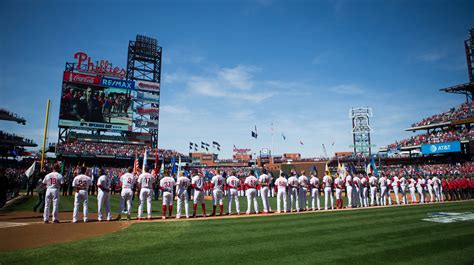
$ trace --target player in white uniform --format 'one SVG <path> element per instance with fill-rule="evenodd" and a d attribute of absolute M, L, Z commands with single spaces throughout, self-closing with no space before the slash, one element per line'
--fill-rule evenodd
<path fill-rule="evenodd" d="M 373 176 L 370 172 L 369 174 L 369 178 L 370 194 L 370 200 L 371 198 L 370 205 L 372 206 L 376 205 L 375 204 L 377 192 L 377 187 L 378 181 L 377 177 Z"/>
<path fill-rule="evenodd" d="M 196 212 L 198 203 L 200 203 L 202 207 L 203 215 L 204 219 L 206 216 L 206 210 L 204 198 L 204 192 L 203 188 L 204 186 L 204 182 L 203 178 L 200 174 L 199 175 L 197 170 L 194 170 L 193 175 L 194 173 L 194 176 L 191 181 L 191 185 L 192 185 L 194 191 L 193 200 L 194 204 L 193 205 L 193 218 L 196 218 Z"/>
<path fill-rule="evenodd" d="M 348 204 L 347 206 L 348 208 L 352 208 L 353 206 L 353 189 L 354 191 L 353 179 L 350 173 L 345 177 L 344 181 L 345 179 L 346 193 L 347 191 L 346 196 L 348 200 Z"/>
<path fill-rule="evenodd" d="M 46 187 L 45 199 L 44 214 L 43 212 L 44 223 L 49 223 L 49 209 L 52 201 L 53 206 L 52 207 L 52 219 L 54 223 L 59 223 L 58 215 L 59 199 L 59 190 L 63 183 L 64 183 L 64 179 L 62 175 L 58 172 L 60 169 L 59 163 L 53 166 L 53 171 L 45 176 L 42 182 Z"/>
<path fill-rule="evenodd" d="M 305 171 L 303 170 L 301 171 L 301 175 L 298 179 L 299 185 L 299 199 L 298 201 L 299 207 L 298 209 L 302 211 L 306 211 L 308 210 L 307 205 L 307 195 L 309 183 L 309 179 L 305 176 Z"/>
<path fill-rule="evenodd" d="M 441 180 L 436 176 L 435 175 L 432 179 L 432 181 L 433 189 L 436 200 L 436 202 L 440 202 L 441 200 L 441 194 L 440 190 L 441 184 Z"/>
<path fill-rule="evenodd" d="M 217 173 L 211 180 L 211 187 L 213 190 L 213 210 L 211 216 L 215 216 L 216 214 L 216 210 L 217 204 L 219 204 L 220 214 L 222 217 L 223 213 L 223 191 L 225 183 L 225 179 L 221 176 L 221 171 L 217 169 Z"/>
<path fill-rule="evenodd" d="M 336 208 L 338 209 L 342 209 L 343 207 L 342 191 L 343 189 L 344 181 L 342 177 L 338 172 L 336 175 L 336 177 L 334 180 L 335 191 L 336 203 Z"/>
<path fill-rule="evenodd" d="M 138 220 L 142 219 L 143 212 L 143 208 L 146 200 L 147 210 L 147 219 L 151 220 L 152 206 L 152 202 L 153 190 L 155 182 L 155 177 L 151 174 L 149 172 L 149 167 L 145 165 L 145 172 L 139 175 L 138 179 L 139 199 L 140 200 L 138 208 Z"/>
<path fill-rule="evenodd" d="M 121 200 L 119 206 L 119 214 L 117 219 L 119 220 L 121 219 L 121 215 L 126 203 L 127 213 L 127 220 L 130 220 L 131 217 L 132 205 L 133 188 L 135 184 L 135 178 L 133 174 L 132 175 L 133 169 L 132 167 L 128 167 L 127 172 L 120 177 L 120 181 L 122 189 L 121 194 Z"/>
<path fill-rule="evenodd" d="M 83 221 L 86 222 L 88 221 L 88 191 L 90 186 L 92 186 L 92 180 L 89 176 L 85 175 L 87 168 L 85 167 L 81 167 L 80 174 L 73 179 L 72 186 L 75 190 L 75 198 L 74 203 L 73 218 L 72 222 L 77 224 L 78 218 L 78 213 L 80 204 L 83 203 Z"/>
<path fill-rule="evenodd" d="M 264 168 L 262 171 L 262 175 L 259 176 L 258 181 L 258 182 L 260 186 L 262 202 L 263 202 L 263 213 L 265 214 L 269 212 L 269 202 L 268 198 L 270 195 L 269 187 L 270 183 L 270 177 L 271 176 L 267 175 L 267 170 Z"/>
<path fill-rule="evenodd" d="M 294 204 L 298 213 L 299 211 L 299 207 L 297 200 L 299 183 L 298 179 L 296 175 L 296 172 L 292 172 L 292 176 L 288 178 L 288 194 L 289 202 L 287 211 L 291 213 L 293 210 L 293 206 Z"/>
<path fill-rule="evenodd" d="M 380 205 L 385 206 L 387 205 L 387 184 L 387 177 L 386 179 L 385 175 L 381 175 L 378 181 L 378 182 L 380 186 L 380 197 L 381 195 L 380 201 Z"/>
<path fill-rule="evenodd" d="M 399 190 L 401 194 L 402 198 L 402 204 L 404 204 L 404 205 L 408 203 L 407 198 L 407 188 L 408 184 L 407 180 L 403 174 L 402 176 L 399 180 L 399 185 L 400 189 Z"/>
<path fill-rule="evenodd" d="M 394 192 L 396 203 L 398 205 L 400 205 L 399 194 L 399 190 L 400 182 L 398 176 L 396 176 L 396 175 L 392 177 L 391 182 L 392 188 Z"/>
<path fill-rule="evenodd" d="M 100 176 L 97 181 L 98 193 L 97 197 L 98 205 L 98 222 L 103 221 L 103 208 L 105 204 L 105 212 L 107 217 L 107 221 L 111 221 L 112 217 L 110 206 L 110 196 L 111 180 L 112 179 L 107 176 L 105 170 L 100 168 L 99 173 Z"/>
<path fill-rule="evenodd" d="M 180 219 L 181 215 L 182 209 L 181 209 L 184 202 L 185 211 L 185 214 L 186 218 L 189 218 L 188 196 L 188 188 L 190 187 L 191 183 L 188 177 L 184 176 L 184 172 L 181 172 L 180 175 L 177 180 L 176 185 L 177 207 L 176 219 Z"/>
<path fill-rule="evenodd" d="M 173 190 L 175 185 L 175 181 L 172 177 L 167 174 L 165 174 L 169 176 L 167 176 L 161 179 L 160 182 L 160 188 L 163 192 L 162 199 L 162 219 L 166 219 L 166 211 L 168 207 L 168 215 L 170 219 L 171 217 L 173 206 Z"/>
<path fill-rule="evenodd" d="M 361 207 L 361 194 L 360 183 L 360 179 L 359 175 L 355 175 L 353 178 L 353 196 L 353 201 L 354 207 Z"/>
<path fill-rule="evenodd" d="M 369 188 L 369 178 L 366 176 L 361 176 L 361 184 L 360 182 L 361 188 L 361 206 L 366 207 L 370 206 L 369 205 L 368 196 Z"/>
<path fill-rule="evenodd" d="M 430 201 L 428 202 L 432 203 L 434 202 L 433 187 L 433 182 L 430 176 L 428 176 L 426 180 L 426 184 L 430 197 Z"/>
<path fill-rule="evenodd" d="M 420 199 L 419 202 L 423 204 L 425 201 L 425 189 L 424 191 L 425 185 L 425 179 L 420 176 L 419 176 L 416 183 L 416 188 Z"/>
<path fill-rule="evenodd" d="M 313 174 L 312 173 L 310 180 L 311 194 L 312 206 L 312 210 L 315 211 L 317 206 L 318 211 L 319 209 L 320 211 L 320 200 L 319 196 L 320 190 L 320 182 L 318 178 L 318 177 Z M 316 202 L 316 206 L 315 204 Z"/>
<path fill-rule="evenodd" d="M 333 179 L 332 178 L 329 174 L 329 172 L 326 173 L 329 175 L 325 175 L 323 178 L 323 186 L 325 201 L 325 210 L 328 210 L 328 205 L 329 199 L 330 197 L 331 209 L 334 209 L 334 202 L 332 190 Z"/>
<path fill-rule="evenodd" d="M 277 213 L 281 213 L 281 203 L 283 199 L 283 210 L 286 214 L 287 210 L 287 196 L 288 182 L 283 173 L 281 173 L 280 177 L 276 179 L 275 184 L 275 189 L 277 189 Z"/>
<path fill-rule="evenodd" d="M 258 204 L 257 199 L 256 197 L 257 193 L 256 189 L 258 181 L 256 177 L 254 176 L 254 172 L 255 171 L 251 170 L 250 175 L 246 178 L 244 183 L 247 189 L 246 191 L 247 201 L 247 209 L 246 214 L 250 214 L 251 212 L 251 206 L 253 200 L 255 213 L 258 214 Z"/>
<path fill-rule="evenodd" d="M 238 192 L 238 188 L 239 188 L 241 184 L 239 179 L 234 175 L 236 175 L 236 171 L 232 171 L 230 176 L 227 178 L 226 182 L 228 189 L 228 215 L 232 214 L 232 201 L 235 201 L 235 205 L 237 214 L 240 215 L 240 209 Z"/>
<path fill-rule="evenodd" d="M 411 198 L 412 202 L 412 204 L 417 202 L 415 191 L 416 191 L 416 180 L 412 177 L 414 176 L 410 176 L 409 181 L 408 179 L 408 184 Z"/>

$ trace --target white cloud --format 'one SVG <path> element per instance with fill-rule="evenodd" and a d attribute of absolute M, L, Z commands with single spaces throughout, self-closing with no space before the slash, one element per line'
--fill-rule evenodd
<path fill-rule="evenodd" d="M 164 105 L 160 108 L 162 112 L 173 114 L 189 114 L 190 112 L 190 110 L 184 106 L 182 106 Z"/>
<path fill-rule="evenodd" d="M 352 84 L 342 84 L 330 88 L 329 90 L 331 91 L 339 94 L 350 95 L 362 94 L 364 91 L 363 89 L 356 85 Z"/>
<path fill-rule="evenodd" d="M 417 59 L 423 62 L 429 63 L 433 63 L 439 61 L 445 57 L 446 56 L 444 53 L 438 52 L 427 52 L 417 56 Z"/>

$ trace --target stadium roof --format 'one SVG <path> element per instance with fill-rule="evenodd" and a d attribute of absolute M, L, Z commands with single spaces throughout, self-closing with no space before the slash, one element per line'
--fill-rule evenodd
<path fill-rule="evenodd" d="M 440 89 L 440 91 L 446 92 L 448 93 L 463 94 L 470 98 L 472 101 L 472 96 L 474 92 L 474 83 L 464 83 L 466 84 L 462 84 L 446 88 Z"/>
<path fill-rule="evenodd" d="M 20 124 L 24 125 L 26 124 L 26 120 L 22 117 L 18 116 L 18 115 L 11 112 L 5 109 L 1 108 L 0 109 L 0 120 L 13 121 L 14 121 Z"/>

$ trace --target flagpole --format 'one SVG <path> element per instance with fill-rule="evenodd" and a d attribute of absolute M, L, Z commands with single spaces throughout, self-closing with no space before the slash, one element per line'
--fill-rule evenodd
<path fill-rule="evenodd" d="M 42 150 L 40 167 L 40 171 L 42 171 L 44 166 L 45 148 L 47 137 L 48 126 L 49 118 L 50 100 L 49 98 L 47 101 L 45 120 L 44 132 L 43 139 Z"/>
<path fill-rule="evenodd" d="M 271 151 L 270 156 L 273 157 L 274 147 L 274 134 L 273 121 L 271 125 L 272 137 L 272 141 L 271 139 L 272 143 L 272 147 Z"/>

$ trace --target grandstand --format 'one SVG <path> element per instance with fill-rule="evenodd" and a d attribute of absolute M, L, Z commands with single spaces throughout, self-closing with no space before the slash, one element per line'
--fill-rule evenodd
<path fill-rule="evenodd" d="M 28 155 L 31 153 L 25 151 L 25 147 L 37 147 L 37 144 L 33 142 L 33 140 L 25 138 L 22 136 L 12 133 L 0 131 L 0 157 L 5 159 L 12 158 L 19 156 Z M 18 115 L 11 112 L 3 108 L 0 108 L 0 120 L 11 121 L 17 122 L 19 124 L 24 125 L 26 124 L 26 120 Z"/>

